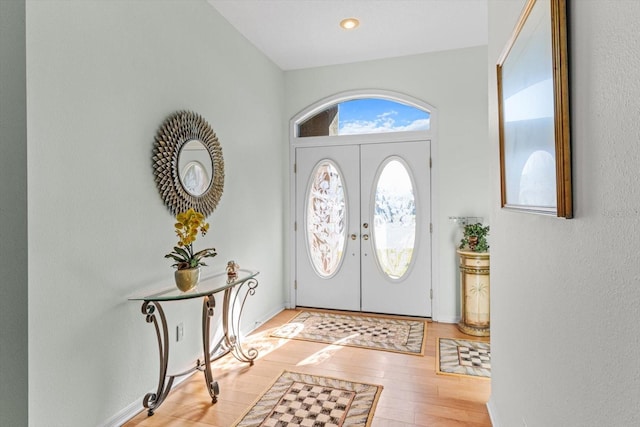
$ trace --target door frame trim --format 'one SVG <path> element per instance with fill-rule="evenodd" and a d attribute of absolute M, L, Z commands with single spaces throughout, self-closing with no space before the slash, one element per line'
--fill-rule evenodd
<path fill-rule="evenodd" d="M 439 240 L 439 219 L 436 215 L 439 211 L 438 152 L 437 133 L 438 117 L 437 108 L 421 100 L 402 93 L 384 90 L 372 89 L 363 89 L 343 92 L 329 96 L 305 108 L 290 119 L 289 128 L 289 218 L 286 229 L 287 233 L 286 240 L 289 263 L 288 276 L 286 280 L 288 291 L 288 299 L 285 303 L 286 308 L 295 308 L 296 300 L 296 289 L 295 285 L 296 273 L 296 237 L 294 228 L 296 207 L 295 200 L 296 183 L 294 170 L 295 166 L 295 149 L 299 147 L 329 146 L 336 145 L 360 145 L 364 143 L 388 143 L 393 142 L 430 141 L 432 166 L 431 167 L 431 186 L 430 190 L 431 202 L 431 221 L 433 228 L 431 235 L 431 288 L 433 295 L 431 302 L 431 318 L 437 322 L 439 318 L 439 255 L 435 249 Z M 324 136 L 299 138 L 297 134 L 298 124 L 331 105 L 350 100 L 362 98 L 382 98 L 410 105 L 430 113 L 430 129 L 426 131 L 420 131 L 356 135 Z"/>

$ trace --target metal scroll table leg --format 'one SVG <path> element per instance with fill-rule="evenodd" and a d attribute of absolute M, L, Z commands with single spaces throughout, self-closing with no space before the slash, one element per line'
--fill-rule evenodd
<path fill-rule="evenodd" d="M 219 387 L 217 381 L 214 381 L 212 375 L 210 358 L 208 357 L 211 353 L 210 348 L 210 327 L 211 319 L 214 314 L 215 300 L 213 295 L 204 297 L 202 317 L 202 330 L 203 348 L 205 357 L 204 364 L 204 372 L 207 389 L 212 399 L 212 403 L 216 403 L 219 392 Z"/>
<path fill-rule="evenodd" d="M 242 348 L 240 340 L 240 320 L 246 299 L 250 295 L 254 295 L 258 283 L 256 279 L 250 279 L 238 285 L 237 290 L 232 298 L 232 288 L 226 289 L 224 294 L 223 315 L 223 328 L 225 343 L 236 359 L 240 361 L 249 363 L 251 367 L 258 355 L 258 351 L 254 348 L 250 348 L 246 353 Z M 239 311 L 236 316 L 236 310 L 237 306 Z M 243 291 L 245 295 L 241 297 Z"/>
<path fill-rule="evenodd" d="M 143 406 L 148 409 L 148 416 L 153 415 L 155 409 L 160 406 L 167 396 L 172 386 L 174 377 L 170 377 L 165 387 L 166 376 L 168 363 L 169 345 L 168 332 L 166 318 L 161 306 L 158 302 L 146 301 L 142 304 L 142 312 L 146 317 L 146 322 L 154 324 L 158 343 L 160 366 L 158 387 L 156 392 L 146 394 L 143 400 Z M 156 310 L 160 318 L 160 325 L 155 315 Z"/>

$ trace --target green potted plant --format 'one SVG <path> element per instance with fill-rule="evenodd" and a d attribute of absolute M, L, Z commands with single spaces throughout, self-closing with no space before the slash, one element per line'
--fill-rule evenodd
<path fill-rule="evenodd" d="M 179 213 L 176 217 L 175 229 L 176 233 L 179 238 L 178 245 L 173 248 L 173 251 L 166 255 L 165 258 L 170 258 L 176 261 L 172 266 L 176 268 L 175 275 L 176 284 L 179 289 L 184 292 L 189 290 L 196 286 L 199 281 L 200 273 L 200 266 L 207 266 L 202 260 L 208 257 L 213 257 L 217 255 L 214 248 L 207 248 L 194 253 L 193 243 L 196 239 L 199 231 L 204 237 L 209 229 L 209 224 L 204 221 L 204 215 L 191 208 L 188 211 Z"/>
<path fill-rule="evenodd" d="M 473 224 L 468 224 L 464 226 L 463 237 L 460 242 L 459 249 L 467 249 L 473 252 L 488 252 L 489 248 L 489 245 L 487 241 L 487 237 L 489 233 L 490 227 L 488 226 L 484 226 L 480 223 Z"/>

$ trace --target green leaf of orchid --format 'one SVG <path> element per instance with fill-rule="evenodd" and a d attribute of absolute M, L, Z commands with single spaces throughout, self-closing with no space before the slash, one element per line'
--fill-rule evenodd
<path fill-rule="evenodd" d="M 185 258 L 185 260 L 190 258 L 189 253 L 185 250 L 179 247 L 174 247 L 174 251 Z"/>
<path fill-rule="evenodd" d="M 169 254 L 165 255 L 165 258 L 171 258 L 176 261 L 179 262 L 185 262 L 185 259 L 176 255 L 172 254 Z"/>
<path fill-rule="evenodd" d="M 215 248 L 208 248 L 210 249 L 205 249 L 197 252 L 197 253 L 194 254 L 194 257 L 202 258 L 203 257 L 212 257 L 217 255 L 216 251 L 215 253 Z"/>

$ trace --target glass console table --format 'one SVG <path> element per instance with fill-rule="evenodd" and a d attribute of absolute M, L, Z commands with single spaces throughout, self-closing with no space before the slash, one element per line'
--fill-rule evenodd
<path fill-rule="evenodd" d="M 216 403 L 219 392 L 218 382 L 213 379 L 210 363 L 231 352 L 240 361 L 253 364 L 259 352 L 254 348 L 244 351 L 241 346 L 239 329 L 241 316 L 247 297 L 254 294 L 258 283 L 256 277 L 260 272 L 240 269 L 235 277 L 228 277 L 226 272 L 202 278 L 196 288 L 186 292 L 182 292 L 174 286 L 154 293 L 130 297 L 129 301 L 142 301 L 142 311 L 147 323 L 153 323 L 157 336 L 160 364 L 160 373 L 157 391 L 146 394 L 143 400 L 143 406 L 148 409 L 149 417 L 160 406 L 170 392 L 174 379 L 191 373 L 197 370 L 203 371 L 207 388 L 212 399 L 212 403 Z M 186 371 L 172 375 L 167 374 L 169 351 L 169 333 L 165 315 L 160 303 L 192 299 L 203 297 L 202 322 L 202 339 L 204 360 L 197 360 L 196 366 Z M 215 295 L 223 292 L 222 319 L 223 336 L 217 344 L 211 348 L 211 319 L 214 315 Z"/>

